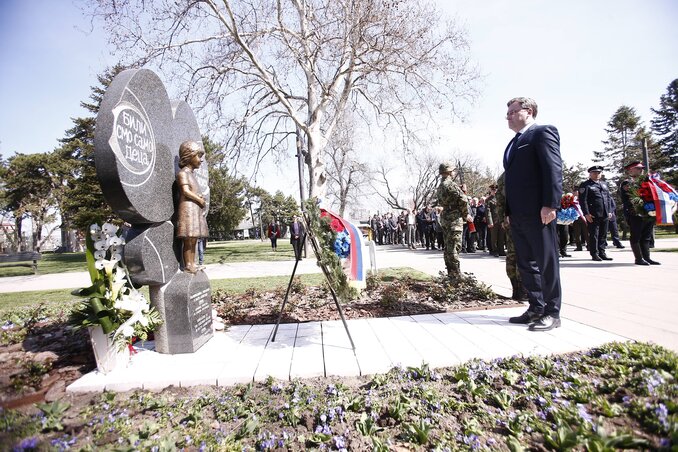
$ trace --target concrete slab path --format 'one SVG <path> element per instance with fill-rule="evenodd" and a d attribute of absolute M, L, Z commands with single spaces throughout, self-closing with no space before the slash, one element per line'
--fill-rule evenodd
<path fill-rule="evenodd" d="M 70 385 L 68 392 L 127 391 L 135 388 L 153 390 L 169 386 L 185 387 L 201 385 L 217 385 L 222 386 L 265 380 L 269 375 L 281 380 L 323 376 L 352 376 L 382 373 L 397 365 L 419 367 L 423 362 L 435 367 L 452 366 L 473 358 L 491 359 L 512 356 L 548 355 L 585 349 L 611 341 L 620 341 L 628 339 L 575 321 L 564 321 L 562 327 L 545 333 L 530 332 L 524 325 L 508 324 L 507 317 L 521 313 L 523 308 L 504 309 L 385 318 L 349 320 L 347 324 L 357 348 L 353 351 L 341 321 L 316 322 L 281 325 L 275 341 L 270 341 L 274 325 L 236 326 L 215 334 L 214 338 L 195 353 L 182 355 L 163 355 L 153 351 L 153 343 L 149 342 L 132 357 L 128 366 L 105 375 L 98 372 L 91 372 Z"/>

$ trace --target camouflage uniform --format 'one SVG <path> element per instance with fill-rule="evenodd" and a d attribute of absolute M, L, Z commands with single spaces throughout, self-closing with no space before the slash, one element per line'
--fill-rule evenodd
<path fill-rule="evenodd" d="M 468 198 L 454 181 L 450 174 L 454 167 L 450 164 L 440 164 L 440 172 L 442 175 L 442 179 L 437 191 L 437 196 L 438 204 L 443 207 L 441 222 L 443 233 L 445 246 L 444 257 L 447 273 L 450 278 L 456 278 L 461 275 L 459 257 L 460 252 L 463 226 L 468 212 Z"/>
<path fill-rule="evenodd" d="M 510 228 L 507 227 L 505 231 L 506 247 L 506 272 L 511 282 L 513 290 L 512 299 L 520 298 L 524 292 L 522 285 L 521 278 L 517 268 L 517 263 L 515 247 L 512 238 Z M 497 181 L 497 191 L 496 195 L 497 207 L 497 218 L 494 223 L 497 225 L 504 223 L 506 202 L 505 195 L 505 184 L 504 173 L 502 173 Z"/>
<path fill-rule="evenodd" d="M 504 246 L 505 240 L 502 236 L 501 240 L 499 233 L 501 229 L 500 224 L 498 221 L 496 194 L 492 194 L 486 198 L 485 203 L 487 207 L 487 222 L 489 229 L 489 243 L 490 241 L 489 249 L 494 255 L 498 255 L 499 252 L 504 253 Z"/>

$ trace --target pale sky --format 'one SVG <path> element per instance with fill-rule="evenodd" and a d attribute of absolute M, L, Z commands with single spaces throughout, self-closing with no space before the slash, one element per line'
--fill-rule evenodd
<path fill-rule="evenodd" d="M 480 86 L 481 96 L 469 110 L 466 123 L 442 127 L 437 151 L 443 158 L 450 149 L 478 155 L 492 168 L 499 168 L 504 147 L 513 134 L 507 127 L 505 117 L 506 101 L 516 95 L 535 98 L 539 106 L 537 122 L 557 125 L 560 132 L 562 157 L 569 164 L 580 162 L 588 166 L 594 150 L 601 148 L 605 125 L 617 108 L 622 105 L 634 107 L 647 125 L 652 117 L 650 107 L 656 107 L 670 82 L 678 76 L 678 0 L 571 0 L 567 1 L 525 0 L 511 2 L 502 0 L 437 0 L 441 9 L 465 24 L 471 43 L 471 54 L 485 76 Z M 4 106 L 0 111 L 0 154 L 6 158 L 16 153 L 50 152 L 72 125 L 71 118 L 89 114 L 78 105 L 90 95 L 90 86 L 97 86 L 96 76 L 115 61 L 100 30 L 91 27 L 72 0 L 0 0 L 0 98 Z M 293 161 L 288 168 L 269 169 L 257 181 L 270 191 L 277 189 L 297 197 L 298 183 L 285 172 L 294 170 Z"/>

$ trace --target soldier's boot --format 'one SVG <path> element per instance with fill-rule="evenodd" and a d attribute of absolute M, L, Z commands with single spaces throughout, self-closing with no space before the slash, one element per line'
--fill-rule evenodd
<path fill-rule="evenodd" d="M 649 266 L 650 264 L 646 261 L 643 258 L 640 245 L 639 243 L 631 243 L 631 248 L 635 258 L 635 265 Z"/>
<path fill-rule="evenodd" d="M 517 279 L 511 279 L 512 290 L 512 294 L 511 299 L 518 301 L 524 301 L 528 300 L 528 296 L 527 292 L 522 285 Z"/>
<path fill-rule="evenodd" d="M 603 261 L 603 259 L 596 253 L 591 253 L 592 260 L 595 261 Z"/>
<path fill-rule="evenodd" d="M 643 259 L 651 265 L 661 265 L 659 262 L 655 261 L 650 258 L 650 243 L 648 242 L 639 243 Z"/>

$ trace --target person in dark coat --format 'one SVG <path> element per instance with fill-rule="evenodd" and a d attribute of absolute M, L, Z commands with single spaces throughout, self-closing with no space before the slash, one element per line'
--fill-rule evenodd
<path fill-rule="evenodd" d="M 589 179 L 583 182 L 579 188 L 579 200 L 580 206 L 587 222 L 588 230 L 588 247 L 593 261 L 613 260 L 606 255 L 605 247 L 608 224 L 612 214 L 612 199 L 606 182 L 601 179 L 604 167 L 597 165 L 589 168 Z"/>
<path fill-rule="evenodd" d="M 517 133 L 506 148 L 503 161 L 505 177 L 506 214 L 515 244 L 517 263 L 523 285 L 528 292 L 530 307 L 520 316 L 509 318 L 510 323 L 529 324 L 530 331 L 547 331 L 560 326 L 561 291 L 556 223 L 556 210 L 560 205 L 562 190 L 562 162 L 560 154 L 560 142 L 558 130 L 552 125 L 536 125 L 537 105 L 532 98 L 519 97 L 509 100 L 506 117 L 510 129 Z"/>
<path fill-rule="evenodd" d="M 635 264 L 644 266 L 653 265 L 660 265 L 660 263 L 651 259 L 650 254 L 651 243 L 653 235 L 656 219 L 645 212 L 642 214 L 636 209 L 632 202 L 631 191 L 636 179 L 640 177 L 643 173 L 644 167 L 639 161 L 634 161 L 623 167 L 627 173 L 627 178 L 620 184 L 620 193 L 623 206 L 623 210 L 625 218 L 630 228 L 630 245 L 635 258 Z"/>
<path fill-rule="evenodd" d="M 290 226 L 290 243 L 292 244 L 294 251 L 296 260 L 302 260 L 302 250 L 305 239 L 306 234 L 304 226 L 299 216 L 294 216 L 293 221 Z"/>

